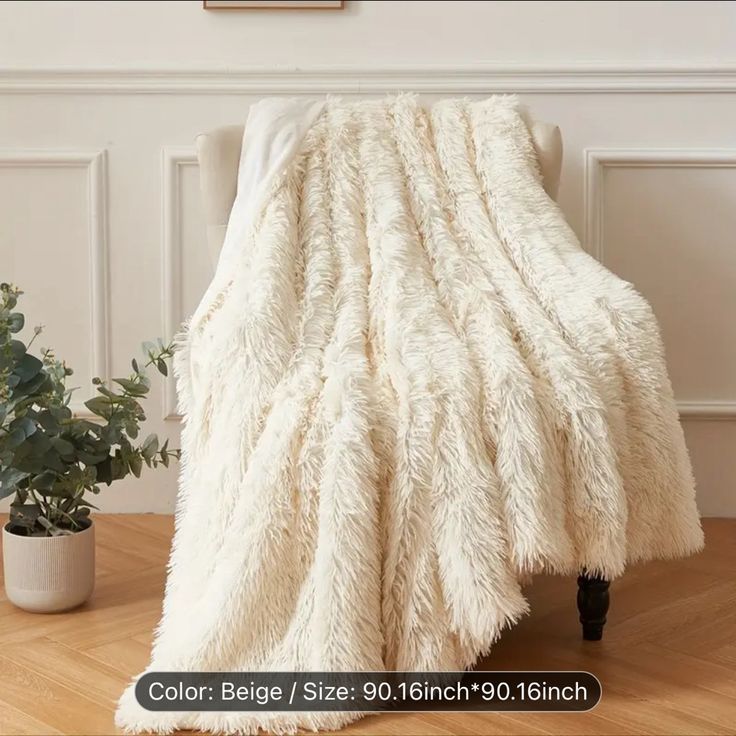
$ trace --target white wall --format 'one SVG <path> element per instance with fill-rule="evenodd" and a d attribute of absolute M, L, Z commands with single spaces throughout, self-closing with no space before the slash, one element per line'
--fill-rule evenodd
<path fill-rule="evenodd" d="M 573 2 L 383 1 L 363 2 L 348 0 L 343 11 L 271 12 L 205 12 L 199 0 L 171 2 L 118 0 L 101 2 L 0 2 L 0 65 L 28 67 L 60 66 L 111 67 L 225 67 L 246 65 L 298 67 L 349 63 L 364 66 L 435 63 L 453 65 L 486 61 L 558 64 L 604 62 L 616 64 L 663 63 L 722 63 L 736 60 L 734 37 L 736 7 L 730 2 Z"/>
<path fill-rule="evenodd" d="M 47 324 L 45 339 L 76 368 L 81 400 L 88 392 L 92 374 L 124 374 L 141 340 L 167 333 L 193 308 L 209 276 L 192 142 L 196 132 L 244 119 L 250 101 L 265 94 L 418 89 L 427 94 L 478 94 L 518 90 L 537 117 L 561 125 L 566 151 L 559 202 L 588 248 L 649 296 L 662 323 L 674 383 L 696 469 L 701 509 L 708 515 L 736 515 L 736 127 L 736 4 L 725 2 L 348 2 L 344 12 L 207 12 L 195 0 L 183 2 L 2 2 L 0 11 L 0 277 L 26 288 L 29 318 Z M 108 490 L 99 501 L 104 510 L 172 510 L 176 473 L 163 471 Z M 170 400 L 158 386 L 148 408 L 151 429 L 174 437 L 179 429 Z"/>

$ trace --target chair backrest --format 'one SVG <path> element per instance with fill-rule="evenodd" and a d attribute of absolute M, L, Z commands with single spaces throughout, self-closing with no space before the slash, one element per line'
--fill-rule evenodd
<path fill-rule="evenodd" d="M 212 261 L 216 263 L 222 246 L 231 209 L 235 199 L 240 155 L 244 129 L 243 124 L 218 128 L 198 136 L 196 142 L 200 173 L 200 179 L 207 230 L 208 247 Z M 531 127 L 532 138 L 537 152 L 545 190 L 553 199 L 557 196 L 562 160 L 562 141 L 560 129 L 554 125 L 535 121 Z"/>

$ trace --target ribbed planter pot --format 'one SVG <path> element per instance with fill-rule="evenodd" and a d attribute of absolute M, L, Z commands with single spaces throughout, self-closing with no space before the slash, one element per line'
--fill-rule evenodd
<path fill-rule="evenodd" d="M 3 533 L 4 584 L 8 599 L 17 606 L 30 612 L 51 613 L 71 609 L 85 602 L 92 593 L 95 581 L 95 538 L 94 523 L 86 529 L 73 534 L 50 537 L 28 537 L 11 534 L 5 526 Z"/>

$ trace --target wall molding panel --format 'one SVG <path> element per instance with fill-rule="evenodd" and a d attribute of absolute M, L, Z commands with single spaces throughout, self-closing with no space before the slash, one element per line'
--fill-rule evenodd
<path fill-rule="evenodd" d="M 632 149 L 614 148 L 585 149 L 584 158 L 584 207 L 583 242 L 590 253 L 603 263 L 604 256 L 602 238 L 603 215 L 602 208 L 603 177 L 607 168 L 736 168 L 736 149 L 662 148 L 636 148 Z"/>
<path fill-rule="evenodd" d="M 736 456 L 731 450 L 736 432 L 736 396 L 730 368 L 735 354 L 727 344 L 715 344 L 707 331 L 693 332 L 679 318 L 693 308 L 693 325 L 715 314 L 721 334 L 732 333 L 728 314 L 734 303 L 729 287 L 734 265 L 730 234 L 736 178 L 736 66 L 636 62 L 625 46 L 609 65 L 570 61 L 544 65 L 545 49 L 534 49 L 528 58 L 532 65 L 469 63 L 470 53 L 434 63 L 427 49 L 394 56 L 394 66 L 315 66 L 320 56 L 303 57 L 306 67 L 246 67 L 248 56 L 222 56 L 222 67 L 207 67 L 207 55 L 185 62 L 193 66 L 164 68 L 145 56 L 127 59 L 138 67 L 105 68 L 119 58 L 100 46 L 90 58 L 77 51 L 67 57 L 73 68 L 0 68 L 0 167 L 17 167 L 19 190 L 4 168 L 2 184 L 23 210 L 16 213 L 10 201 L 5 206 L 15 233 L 39 232 L 33 249 L 7 245 L 24 273 L 32 273 L 48 232 L 69 255 L 58 255 L 63 274 L 45 271 L 38 283 L 52 285 L 61 278 L 74 285 L 75 332 L 61 321 L 82 371 L 108 378 L 113 367 L 145 333 L 173 337 L 207 285 L 206 225 L 197 195 L 196 134 L 245 120 L 250 104 L 264 96 L 377 95 L 410 90 L 428 96 L 476 96 L 516 92 L 535 118 L 560 125 L 565 151 L 559 204 L 592 255 L 637 278 L 663 312 L 678 382 L 678 407 L 695 464 L 705 513 L 736 516 L 736 500 L 720 480 L 736 474 Z M 100 499 L 104 511 L 171 511 L 176 493 L 176 471 L 144 475 L 141 480 Z M 147 428 L 177 446 L 180 427 L 175 382 L 171 377 L 153 391 L 147 409 Z M 25 197 L 37 188 L 60 196 L 53 208 L 71 228 L 66 233 L 53 218 L 37 224 Z M 656 277 L 669 253 L 675 258 L 667 269 L 682 287 L 681 297 Z M 668 231 L 669 205 L 681 217 L 671 244 L 660 236 Z M 66 173 L 24 171 L 24 167 L 71 167 Z M 705 343 L 709 352 L 689 358 L 688 347 Z M 492 58 L 493 49 L 478 46 L 476 58 Z M 691 256 L 699 281 L 689 286 Z M 707 243 L 697 235 L 712 223 Z M 710 273 L 718 286 L 708 290 Z M 706 207 L 712 190 L 714 208 Z"/>
<path fill-rule="evenodd" d="M 631 169 L 654 168 L 661 169 L 688 168 L 707 169 L 736 168 L 736 149 L 671 148 L 667 149 L 647 148 L 633 149 L 601 148 L 597 149 L 586 149 L 584 156 L 584 203 L 583 242 L 586 248 L 596 259 L 605 264 L 605 254 L 603 242 L 603 224 L 604 176 L 606 168 L 627 168 Z M 711 401 L 683 400 L 676 403 L 682 419 L 721 421 L 736 421 L 736 400 Z"/>
<path fill-rule="evenodd" d="M 107 155 L 105 150 L 56 150 L 34 149 L 0 149 L 0 168 L 80 168 L 86 170 L 87 178 L 88 245 L 89 266 L 88 273 L 90 293 L 90 373 L 105 380 L 109 377 L 110 355 L 110 318 L 107 209 L 108 199 Z M 93 417 L 80 399 L 69 404 L 78 416 Z"/>
<path fill-rule="evenodd" d="M 335 92 L 350 93 L 378 93 L 412 90 L 420 92 L 461 94 L 507 92 L 551 94 L 643 93 L 736 93 L 736 67 L 724 66 L 705 67 L 576 65 L 555 67 L 477 64 L 470 66 L 430 66 L 385 68 L 338 66 L 291 69 L 267 68 L 201 69 L 119 69 L 97 68 L 29 69 L 0 68 L 0 93 L 7 94 L 199 94 L 203 95 L 244 94 L 309 94 Z"/>
<path fill-rule="evenodd" d="M 163 333 L 166 339 L 171 339 L 178 330 L 183 318 L 181 223 L 181 169 L 198 165 L 195 148 L 191 146 L 183 147 L 166 146 L 162 150 L 162 232 L 161 238 L 162 308 Z M 163 416 L 165 420 L 178 420 L 176 388 L 174 380 L 167 380 L 163 396 Z"/>

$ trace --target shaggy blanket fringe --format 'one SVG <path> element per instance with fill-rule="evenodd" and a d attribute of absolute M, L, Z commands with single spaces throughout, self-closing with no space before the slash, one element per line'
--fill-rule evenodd
<path fill-rule="evenodd" d="M 535 573 L 575 573 L 583 567 L 614 579 L 629 562 L 688 555 L 703 545 L 691 471 L 652 310 L 636 291 L 588 255 L 543 189 L 529 129 L 514 97 L 445 101 L 423 107 L 413 95 L 352 103 L 329 98 L 309 126 L 290 161 L 277 174 L 216 275 L 182 338 L 175 362 L 184 423 L 181 484 L 163 613 L 149 671 L 250 670 L 452 670 L 470 667 L 527 608 L 520 582 Z M 169 733 L 181 728 L 240 734 L 340 728 L 360 714 L 320 713 L 150 713 L 137 704 L 131 684 L 120 701 L 116 722 L 127 731 Z"/>

